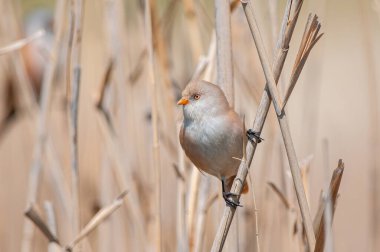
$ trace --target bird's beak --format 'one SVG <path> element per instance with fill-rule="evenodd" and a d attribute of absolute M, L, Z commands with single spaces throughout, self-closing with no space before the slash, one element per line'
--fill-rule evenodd
<path fill-rule="evenodd" d="M 189 103 L 189 100 L 185 98 L 181 98 L 177 103 L 177 105 L 185 105 Z"/>

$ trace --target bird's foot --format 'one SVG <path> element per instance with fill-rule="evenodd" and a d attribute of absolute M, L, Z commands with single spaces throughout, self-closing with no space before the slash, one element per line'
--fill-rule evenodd
<path fill-rule="evenodd" d="M 254 130 L 250 129 L 248 130 L 247 130 L 246 134 L 248 138 L 248 140 L 252 143 L 259 143 L 263 141 L 264 139 L 260 137 L 258 132 L 252 131 Z"/>
<path fill-rule="evenodd" d="M 242 207 L 242 204 L 241 206 L 238 200 L 236 202 L 234 199 L 230 198 L 230 196 L 234 197 L 238 197 L 238 195 L 234 193 L 228 192 L 223 192 L 223 197 L 227 205 L 232 206 L 230 207 L 235 207 L 235 208 L 239 206 L 240 207 Z"/>

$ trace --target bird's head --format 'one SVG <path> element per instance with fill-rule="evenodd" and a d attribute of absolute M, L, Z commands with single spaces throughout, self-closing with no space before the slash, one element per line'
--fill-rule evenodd
<path fill-rule="evenodd" d="M 207 81 L 200 80 L 190 82 L 182 92 L 182 97 L 177 104 L 183 106 L 183 112 L 185 120 L 200 120 L 206 115 L 215 116 L 228 110 L 229 106 L 228 102 L 223 92 L 220 87 Z"/>

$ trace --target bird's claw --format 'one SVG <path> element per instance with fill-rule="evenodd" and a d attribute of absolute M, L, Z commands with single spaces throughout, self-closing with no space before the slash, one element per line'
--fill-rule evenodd
<path fill-rule="evenodd" d="M 238 200 L 236 201 L 230 198 L 230 196 L 236 197 L 239 195 L 229 192 L 223 192 L 223 197 L 227 205 L 231 206 L 232 207 L 242 207 L 242 204 L 241 206 Z"/>
<path fill-rule="evenodd" d="M 260 137 L 258 132 L 256 132 L 251 129 L 250 129 L 248 130 L 247 130 L 246 134 L 248 138 L 248 140 L 252 143 L 259 143 L 263 141 L 264 139 Z"/>

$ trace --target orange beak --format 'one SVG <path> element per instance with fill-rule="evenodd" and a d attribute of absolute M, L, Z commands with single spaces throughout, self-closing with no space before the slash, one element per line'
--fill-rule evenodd
<path fill-rule="evenodd" d="M 177 105 L 185 105 L 189 103 L 189 100 L 185 98 L 181 98 L 177 103 Z"/>

